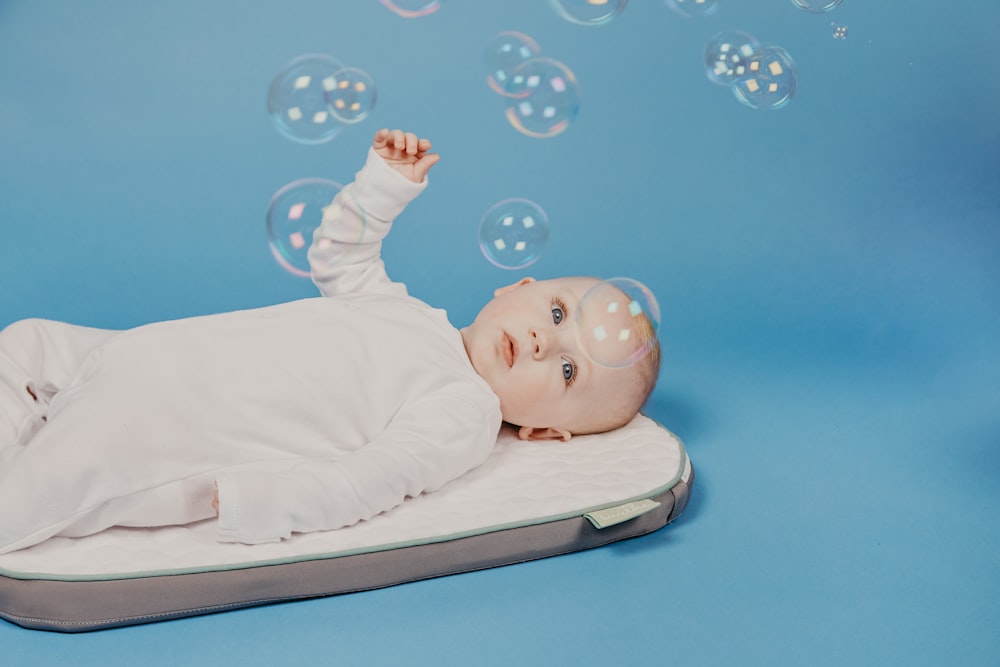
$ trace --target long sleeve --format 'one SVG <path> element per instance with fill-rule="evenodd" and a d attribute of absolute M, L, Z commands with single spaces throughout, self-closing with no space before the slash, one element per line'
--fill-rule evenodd
<path fill-rule="evenodd" d="M 291 533 L 336 529 L 370 518 L 426 491 L 435 490 L 483 462 L 493 447 L 500 424 L 499 407 L 470 399 L 467 385 L 454 383 L 404 407 L 393 419 L 382 435 L 361 449 L 341 457 L 300 460 L 274 472 L 228 472 L 218 477 L 220 516 L 217 533 L 220 541 L 250 543 L 271 542 L 290 537 Z"/>
<path fill-rule="evenodd" d="M 366 162 L 353 181 L 342 189 L 327 208 L 320 226 L 316 229 L 308 255 L 313 280 L 323 295 L 330 296 L 359 292 L 376 292 L 401 295 L 406 295 L 405 285 L 389 281 L 380 255 L 381 242 L 389 232 L 393 221 L 413 199 L 421 193 L 427 184 L 427 179 L 420 183 L 414 183 L 387 165 L 375 151 L 370 149 Z"/>

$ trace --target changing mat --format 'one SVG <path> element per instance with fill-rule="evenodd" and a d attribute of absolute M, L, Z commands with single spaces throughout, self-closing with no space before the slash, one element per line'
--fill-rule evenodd
<path fill-rule="evenodd" d="M 678 437 L 641 414 L 625 427 L 609 433 L 575 437 L 570 441 L 520 442 L 510 428 L 501 429 L 496 448 L 484 464 L 435 492 L 409 499 L 393 510 L 351 527 L 333 531 L 296 535 L 284 542 L 249 546 L 215 542 L 214 519 L 186 526 L 151 528 L 115 528 L 83 538 L 56 537 L 24 550 L 0 556 L 0 617 L 26 627 L 74 632 L 155 621 L 294 599 L 353 592 L 454 573 L 493 567 L 590 548 L 657 530 L 676 518 L 685 509 L 694 472 Z"/>

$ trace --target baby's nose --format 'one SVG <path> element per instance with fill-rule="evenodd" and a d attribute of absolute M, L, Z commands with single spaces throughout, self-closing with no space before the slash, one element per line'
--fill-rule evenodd
<path fill-rule="evenodd" d="M 540 359 L 544 357 L 547 348 L 547 344 L 541 331 L 533 329 L 530 332 L 531 355 L 535 359 Z"/>

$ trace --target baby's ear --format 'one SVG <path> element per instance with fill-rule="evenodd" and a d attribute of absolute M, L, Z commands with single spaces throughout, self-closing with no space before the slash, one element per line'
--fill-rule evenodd
<path fill-rule="evenodd" d="M 569 441 L 572 435 L 567 429 L 558 429 L 547 427 L 542 428 L 523 426 L 518 430 L 518 438 L 522 440 L 549 440 L 560 439 L 564 441 Z"/>
<path fill-rule="evenodd" d="M 531 277 L 524 277 L 515 283 L 498 288 L 494 292 L 494 297 L 500 296 L 528 283 L 535 282 L 535 278 Z"/>

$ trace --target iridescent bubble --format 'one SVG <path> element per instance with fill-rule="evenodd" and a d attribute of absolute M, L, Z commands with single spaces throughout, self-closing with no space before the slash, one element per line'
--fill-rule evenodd
<path fill-rule="evenodd" d="M 514 72 L 508 83 L 507 89 L 509 98 L 506 115 L 510 124 L 521 133 L 534 138 L 548 138 L 562 133 L 576 117 L 580 107 L 579 92 L 575 77 L 566 65 L 556 60 L 548 58 L 534 58 L 523 63 Z"/>
<path fill-rule="evenodd" d="M 442 4 L 441 0 L 380 0 L 381 4 L 398 15 L 404 18 L 417 18 L 429 15 L 435 12 L 440 8 Z"/>
<path fill-rule="evenodd" d="M 750 34 L 740 31 L 726 31 L 715 35 L 705 47 L 705 63 L 707 77 L 714 83 L 722 85 L 728 85 L 745 74 L 747 62 L 755 53 L 761 44 Z"/>
<path fill-rule="evenodd" d="M 747 62 L 745 75 L 733 82 L 732 89 L 737 99 L 745 105 L 755 109 L 778 109 L 784 107 L 794 95 L 797 81 L 797 72 L 791 56 L 781 47 L 770 45 L 761 47 Z"/>
<path fill-rule="evenodd" d="M 364 71 L 356 68 L 342 68 L 333 74 L 333 80 L 326 91 L 326 100 L 330 111 L 336 119 L 344 123 L 351 124 L 359 122 L 365 118 L 373 111 L 377 97 L 377 92 L 375 84 L 371 77 Z"/>
<path fill-rule="evenodd" d="M 643 358 L 655 347 L 657 334 L 660 326 L 660 309 L 657 301 L 651 290 L 643 284 L 630 278 L 618 277 L 599 282 L 589 289 L 580 300 L 573 315 L 577 340 L 583 352 L 594 362 L 602 366 L 620 368 L 632 365 Z"/>
<path fill-rule="evenodd" d="M 551 0 L 552 5 L 563 19 L 576 24 L 593 26 L 605 24 L 613 19 L 624 10 L 627 4 L 627 0 Z"/>
<path fill-rule="evenodd" d="M 297 142 L 308 144 L 319 144 L 333 139 L 344 125 L 331 113 L 326 100 L 326 93 L 334 85 L 336 73 L 343 69 L 343 65 L 327 55 L 312 54 L 295 59 L 277 74 L 272 81 L 268 94 L 268 110 L 275 126 L 283 135 Z"/>
<path fill-rule="evenodd" d="M 271 252 L 280 265 L 288 272 L 301 277 L 309 277 L 310 269 L 307 254 L 313 239 L 313 233 L 320 224 L 326 211 L 342 186 L 334 181 L 318 178 L 296 180 L 279 189 L 272 197 L 267 210 L 267 232 Z"/>
<path fill-rule="evenodd" d="M 506 96 L 510 95 L 506 88 L 515 70 L 524 62 L 536 57 L 541 53 L 541 49 L 533 39 L 528 36 L 517 32 L 507 31 L 500 33 L 488 42 L 484 51 L 484 62 L 487 74 L 487 82 L 492 89 L 499 94 Z"/>
<path fill-rule="evenodd" d="M 520 269 L 535 263 L 543 253 L 549 234 L 548 217 L 544 210 L 536 203 L 527 199 L 511 198 L 496 203 L 485 213 L 481 221 L 479 231 L 479 242 L 481 250 L 488 261 L 498 267 L 506 269 Z"/>
<path fill-rule="evenodd" d="M 842 3 L 842 0 L 791 0 L 792 4 L 798 8 L 811 13 L 822 13 L 830 11 L 834 9 Z"/>
<path fill-rule="evenodd" d="M 668 7 L 682 16 L 690 18 L 704 17 L 713 14 L 717 9 L 720 0 L 665 0 Z"/>

